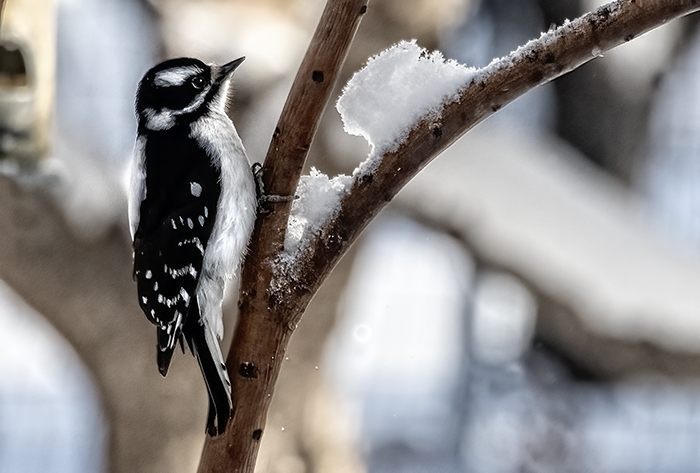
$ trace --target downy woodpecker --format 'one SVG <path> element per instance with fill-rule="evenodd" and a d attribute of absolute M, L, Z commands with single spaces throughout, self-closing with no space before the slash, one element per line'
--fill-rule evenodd
<path fill-rule="evenodd" d="M 131 176 L 129 199 L 129 217 L 134 253 L 134 277 L 137 283 L 139 303 L 146 316 L 157 328 L 157 362 L 161 374 L 165 377 L 178 340 L 184 352 L 185 341 L 197 359 L 207 386 L 210 400 L 207 431 L 212 436 L 223 432 L 232 413 L 231 386 L 218 340 L 223 335 L 222 302 L 226 284 L 239 269 L 254 223 L 257 205 L 255 179 L 243 146 L 234 126 L 226 114 L 229 83 L 234 71 L 244 58 L 219 66 L 205 64 L 197 59 L 179 58 L 160 63 L 147 72 L 139 84 L 136 99 L 138 130 Z"/>

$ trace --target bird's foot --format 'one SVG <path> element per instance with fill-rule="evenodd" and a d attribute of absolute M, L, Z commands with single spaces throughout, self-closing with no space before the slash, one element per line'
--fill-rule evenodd
<path fill-rule="evenodd" d="M 268 194 L 265 192 L 264 185 L 262 178 L 262 165 L 256 162 L 251 167 L 255 179 L 256 191 L 259 212 L 264 215 L 270 213 L 271 209 L 264 207 L 263 204 L 269 204 L 290 202 L 299 197 L 292 195 L 284 196 L 280 195 Z"/>

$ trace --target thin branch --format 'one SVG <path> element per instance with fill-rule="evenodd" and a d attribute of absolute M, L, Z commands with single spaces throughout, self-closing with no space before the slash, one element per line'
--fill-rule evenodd
<path fill-rule="evenodd" d="M 279 305 L 267 295 L 272 277 L 272 262 L 282 249 L 290 208 L 290 202 L 271 204 L 270 212 L 258 218 L 242 273 L 239 319 L 227 360 L 227 365 L 231 374 L 234 417 L 227 430 L 221 437 L 206 439 L 198 472 L 253 472 L 255 462 L 272 394 L 289 338 L 295 326 L 291 313 L 301 314 L 306 305 L 293 311 Z M 263 168 L 263 182 L 267 193 L 274 195 L 293 195 L 312 141 L 336 80 L 360 21 L 367 9 L 368 0 L 328 0 L 296 77 L 274 133 Z"/>
<path fill-rule="evenodd" d="M 415 124 L 405 141 L 395 151 L 381 156 L 380 164 L 367 173 L 356 175 L 350 189 L 343 198 L 340 210 L 334 219 L 327 222 L 307 253 L 296 262 L 299 274 L 312 274 L 314 279 L 307 282 L 305 288 L 295 288 L 295 283 L 290 283 L 291 297 L 311 298 L 306 294 L 314 292 L 337 261 L 365 227 L 405 184 L 433 159 L 470 129 L 501 108 L 535 87 L 548 82 L 603 54 L 607 51 L 669 21 L 700 10 L 700 0 L 619 0 L 565 24 L 481 70 L 470 84 L 459 93 L 459 99 L 446 105 L 439 118 L 427 117 Z"/>

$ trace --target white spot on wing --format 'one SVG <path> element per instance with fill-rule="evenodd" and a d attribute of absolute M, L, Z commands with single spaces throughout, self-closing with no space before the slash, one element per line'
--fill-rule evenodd
<path fill-rule="evenodd" d="M 147 279 L 151 279 L 152 278 L 152 274 L 151 270 L 147 270 L 145 274 L 145 278 Z"/>
<path fill-rule="evenodd" d="M 142 296 L 142 301 L 144 304 L 148 304 L 147 303 L 148 300 L 146 296 Z"/>
<path fill-rule="evenodd" d="M 198 237 L 194 237 L 191 239 L 187 239 L 178 243 L 178 246 L 182 246 L 186 244 L 195 244 L 195 245 L 202 255 L 204 255 L 204 249 L 199 238 Z"/>
<path fill-rule="evenodd" d="M 193 228 L 194 225 L 192 220 L 190 219 L 192 218 L 188 218 L 187 221 L 187 223 L 190 229 L 194 229 Z"/>
<path fill-rule="evenodd" d="M 200 215 L 198 218 L 198 220 L 200 224 L 200 226 L 204 226 L 205 221 L 204 217 Z"/>
<path fill-rule="evenodd" d="M 180 291 L 180 295 L 182 298 L 184 302 L 185 300 L 186 305 L 189 305 L 190 297 L 189 293 L 183 288 L 181 288 Z"/>
<path fill-rule="evenodd" d="M 159 302 L 165 305 L 169 308 L 175 306 L 181 299 L 185 301 L 186 306 L 188 306 L 190 298 L 189 294 L 182 288 L 178 294 L 171 298 L 167 298 L 159 295 Z M 177 316 L 179 312 L 176 312 L 175 315 Z"/>
<path fill-rule="evenodd" d="M 168 269 L 167 266 L 165 271 L 170 274 L 173 279 L 184 276 L 189 274 L 195 279 L 197 275 L 197 271 L 192 264 L 191 264 L 179 269 Z"/>
<path fill-rule="evenodd" d="M 190 189 L 191 193 L 194 197 L 198 197 L 200 196 L 202 191 L 202 187 L 199 183 L 195 182 L 190 182 Z"/>
<path fill-rule="evenodd" d="M 157 291 L 159 286 L 158 287 L 158 282 L 156 282 L 158 281 L 154 282 L 153 289 L 155 291 Z"/>

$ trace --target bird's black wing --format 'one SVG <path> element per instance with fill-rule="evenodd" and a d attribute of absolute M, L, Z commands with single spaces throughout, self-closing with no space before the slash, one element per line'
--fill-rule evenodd
<path fill-rule="evenodd" d="M 166 375 L 177 340 L 182 341 L 182 330 L 190 312 L 191 306 L 196 303 L 196 290 L 203 264 L 205 250 L 214 225 L 220 191 L 218 170 L 213 166 L 205 153 L 182 133 L 161 133 L 148 138 L 145 148 L 145 162 L 146 195 L 140 204 L 139 221 L 134 237 L 134 276 L 137 282 L 139 302 L 148 319 L 157 327 L 158 362 L 160 373 Z"/>

